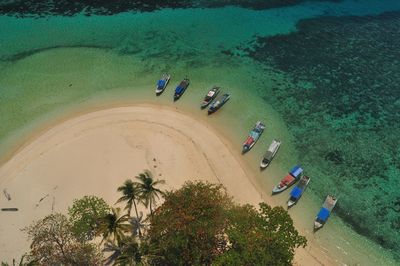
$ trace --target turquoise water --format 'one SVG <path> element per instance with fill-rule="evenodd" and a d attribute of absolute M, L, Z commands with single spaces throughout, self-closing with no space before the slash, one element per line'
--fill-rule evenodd
<path fill-rule="evenodd" d="M 337 159 L 337 143 L 343 142 L 342 134 L 336 134 L 332 124 L 341 124 L 336 129 L 345 132 L 355 125 L 365 125 L 349 115 L 339 121 L 326 106 L 332 98 L 324 98 L 326 91 L 315 94 L 318 82 L 312 78 L 315 60 L 296 62 L 300 50 L 303 55 L 314 51 L 310 44 L 303 39 L 315 32 L 306 27 L 296 28 L 299 22 L 314 21 L 315 28 L 327 26 L 319 20 L 327 16 L 339 17 L 353 15 L 359 16 L 378 15 L 384 12 L 400 10 L 400 1 L 370 1 L 306 2 L 298 5 L 271 9 L 255 10 L 231 6 L 220 8 L 163 9 L 145 13 L 121 13 L 108 16 L 78 14 L 72 17 L 54 16 L 23 18 L 0 16 L 0 141 L 0 153 L 5 154 L 29 132 L 40 125 L 74 110 L 115 103 L 141 101 L 171 103 L 172 96 L 167 93 L 158 98 L 153 97 L 154 82 L 166 70 L 174 75 L 169 90 L 186 75 L 193 81 L 190 89 L 176 105 L 198 112 L 198 101 L 210 86 L 216 84 L 232 92 L 232 99 L 222 112 L 210 118 L 210 123 L 227 127 L 231 139 L 240 143 L 256 120 L 264 116 L 268 126 L 268 132 L 251 153 L 259 156 L 274 136 L 284 138 L 284 145 L 271 170 L 283 174 L 296 160 L 304 163 L 314 178 L 309 195 L 305 195 L 303 204 L 290 211 L 296 216 L 306 215 L 312 218 L 329 188 L 340 194 L 339 215 L 354 226 L 364 221 L 362 230 L 356 230 L 386 247 L 386 251 L 367 239 L 358 235 L 335 216 L 330 221 L 330 227 L 325 228 L 314 239 L 333 256 L 341 257 L 338 262 L 364 265 L 395 264 L 391 254 L 398 257 L 398 250 L 392 248 L 400 243 L 398 226 L 399 212 L 394 188 L 398 188 L 399 167 L 394 164 L 387 170 L 391 179 L 384 181 L 394 189 L 381 191 L 379 186 L 354 186 L 352 181 L 341 182 L 346 174 L 361 178 L 356 170 L 362 171 L 371 150 L 369 145 L 360 144 L 378 141 L 360 127 L 357 132 L 358 146 L 351 146 L 348 138 L 346 154 L 357 166 L 331 163 Z M 363 196 L 377 193 L 386 193 L 393 204 L 364 206 Z M 340 54 L 347 42 L 323 47 L 316 55 L 327 56 L 324 49 L 330 47 L 332 55 Z M 357 21 L 361 29 L 370 19 L 349 18 L 345 23 L 331 22 L 339 28 Z M 391 150 L 383 157 L 381 151 L 373 150 L 373 155 L 381 160 L 389 161 L 399 156 Z M 373 226 L 381 222 L 379 212 L 385 208 L 390 216 L 379 229 Z M 278 175 L 275 180 L 260 180 L 268 194 L 272 184 L 279 180 Z M 289 36 L 280 43 L 281 39 L 257 39 L 257 37 L 273 37 L 279 34 Z M 329 147 L 333 153 L 325 154 L 312 146 Z M 354 91 L 345 89 L 340 96 L 352 98 Z M 355 31 L 359 27 L 351 27 L 355 42 L 365 35 L 357 35 Z M 262 53 L 259 47 L 265 44 L 270 50 Z M 326 123 L 318 117 L 332 118 L 332 123 Z M 284 202 L 286 194 L 277 196 L 278 202 Z M 331 42 L 331 36 L 328 31 L 324 41 Z M 391 136 L 388 141 L 398 142 L 397 136 Z M 334 85 L 342 79 L 330 77 Z M 388 136 L 384 129 L 376 134 Z M 362 196 L 348 197 L 357 191 Z M 345 188 L 347 183 L 351 184 L 351 192 Z M 390 62 L 396 63 L 395 58 L 385 58 Z M 372 41 L 364 40 L 363 45 L 367 46 Z M 374 54 L 370 54 L 368 60 L 374 61 Z M 317 99 L 326 101 L 319 106 Z M 344 112 L 339 107 L 334 112 Z M 398 96 L 392 92 L 395 102 Z M 340 176 L 328 174 L 340 172 Z M 399 35 L 394 29 L 392 34 Z"/>

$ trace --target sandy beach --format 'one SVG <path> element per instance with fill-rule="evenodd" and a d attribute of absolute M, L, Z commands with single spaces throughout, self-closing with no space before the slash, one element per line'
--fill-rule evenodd
<path fill-rule="evenodd" d="M 151 171 L 155 177 L 167 181 L 163 189 L 179 188 L 186 180 L 205 180 L 215 183 L 222 183 L 237 202 L 255 205 L 262 201 L 270 202 L 258 189 L 252 171 L 241 158 L 239 154 L 232 152 L 229 141 L 220 136 L 217 130 L 202 121 L 171 107 L 160 105 L 137 105 L 127 107 L 119 107 L 92 112 L 71 118 L 51 127 L 23 147 L 7 162 L 0 169 L 0 188 L 7 191 L 11 197 L 9 201 L 2 194 L 0 201 L 1 207 L 17 207 L 19 212 L 0 212 L 0 235 L 0 258 L 10 261 L 14 258 L 18 258 L 30 247 L 26 237 L 20 229 L 30 224 L 33 220 L 38 219 L 52 212 L 66 212 L 74 199 L 87 195 L 102 196 L 111 206 L 119 196 L 116 189 L 124 181 L 147 169 Z M 318 251 L 309 246 L 305 249 L 299 249 L 296 254 L 295 265 L 329 265 L 333 263 L 325 256 L 319 256 Z"/>

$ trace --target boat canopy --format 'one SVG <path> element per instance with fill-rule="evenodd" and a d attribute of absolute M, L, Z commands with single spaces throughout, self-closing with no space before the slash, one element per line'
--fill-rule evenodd
<path fill-rule="evenodd" d="M 212 97 L 215 93 L 215 92 L 216 91 L 213 90 L 209 91 L 207 95 L 208 97 Z"/>
<path fill-rule="evenodd" d="M 294 178 L 292 175 L 288 175 L 286 176 L 281 180 L 280 185 L 283 186 L 284 186 L 292 182 Z"/>
<path fill-rule="evenodd" d="M 297 165 L 298 166 L 293 167 L 290 172 L 291 175 L 296 178 L 302 174 L 303 170 L 301 167 Z"/>
<path fill-rule="evenodd" d="M 165 85 L 166 81 L 161 79 L 162 80 L 158 80 L 157 84 L 159 87 L 163 87 Z"/>
<path fill-rule="evenodd" d="M 329 210 L 325 208 L 321 208 L 317 216 L 318 219 L 325 222 L 328 218 L 330 214 L 330 211 Z"/>
<path fill-rule="evenodd" d="M 269 151 L 268 151 L 264 154 L 263 158 L 269 160 L 273 159 L 272 158 L 273 152 Z"/>
<path fill-rule="evenodd" d="M 248 137 L 245 142 L 244 145 L 250 145 L 254 142 L 254 138 L 250 137 Z"/>
<path fill-rule="evenodd" d="M 249 135 L 250 135 L 251 138 L 255 139 L 259 137 L 260 133 L 253 130 L 254 131 L 251 131 Z"/>
<path fill-rule="evenodd" d="M 300 189 L 297 185 L 290 193 L 290 194 L 292 197 L 297 199 L 300 198 L 300 197 L 302 193 L 302 189 Z"/>
<path fill-rule="evenodd" d="M 276 150 L 279 144 L 280 143 L 274 140 L 271 144 L 268 149 L 268 151 L 273 152 Z"/>
<path fill-rule="evenodd" d="M 221 102 L 218 100 L 216 101 L 214 101 L 211 106 L 213 108 L 215 108 L 219 106 Z"/>
<path fill-rule="evenodd" d="M 183 92 L 184 88 L 180 86 L 177 86 L 175 90 L 175 93 L 179 93 Z"/>

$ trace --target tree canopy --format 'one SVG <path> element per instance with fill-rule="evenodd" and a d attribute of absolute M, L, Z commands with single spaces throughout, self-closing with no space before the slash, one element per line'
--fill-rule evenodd
<path fill-rule="evenodd" d="M 150 244 L 156 251 L 159 258 L 157 263 L 167 265 L 189 265 L 210 264 L 216 256 L 220 254 L 224 251 L 226 244 L 226 239 L 224 235 L 227 219 L 226 211 L 232 203 L 230 198 L 221 185 L 217 185 L 206 183 L 194 183 L 188 182 L 181 189 L 166 193 L 164 203 L 158 208 L 150 218 L 150 228 L 148 233 Z"/>
<path fill-rule="evenodd" d="M 306 239 L 298 234 L 288 213 L 281 207 L 272 208 L 263 202 L 258 210 L 249 205 L 238 205 L 234 203 L 221 185 L 197 182 L 188 182 L 181 189 L 166 193 L 164 203 L 158 208 L 150 218 L 150 228 L 148 232 L 149 245 L 156 258 L 152 261 L 154 265 L 208 265 L 212 264 L 221 265 L 291 265 L 294 255 L 295 248 L 306 245 Z"/>
<path fill-rule="evenodd" d="M 187 182 L 179 189 L 161 193 L 166 200 L 142 221 L 142 215 L 136 218 L 130 217 L 130 209 L 137 198 L 128 197 L 122 201 L 128 201 L 128 214 L 123 214 L 119 208 L 110 208 L 102 199 L 92 196 L 87 196 L 75 201 L 69 210 L 70 218 L 58 213 L 49 215 L 24 229 L 32 241 L 30 252 L 27 257 L 28 261 L 43 265 L 130 265 L 178 265 L 280 265 L 292 265 L 295 249 L 306 245 L 306 239 L 297 232 L 289 215 L 282 207 L 272 207 L 262 202 L 257 210 L 254 206 L 235 204 L 222 185 L 199 182 Z M 103 240 L 92 244 L 88 240 L 92 238 L 94 230 Z M 138 184 L 131 182 L 124 182 L 123 188 L 129 189 Z M 142 227 L 142 234 L 137 233 L 138 227 Z M 152 180 L 146 184 L 155 184 Z M 103 252 L 107 259 L 103 261 Z M 145 204 L 144 200 L 137 202 Z M 147 226 L 143 227 L 144 222 Z"/>
<path fill-rule="evenodd" d="M 35 222 L 28 227 L 24 229 L 27 233 L 32 242 L 30 252 L 28 255 L 28 260 L 44 266 L 51 265 L 99 265 L 102 259 L 102 255 L 95 245 L 78 241 L 72 231 L 72 226 L 67 217 L 61 214 L 57 213 L 55 214 L 51 214 L 40 220 Z"/>
<path fill-rule="evenodd" d="M 83 241 L 92 240 L 99 225 L 100 219 L 110 212 L 110 208 L 106 202 L 101 198 L 94 196 L 84 196 L 83 198 L 74 200 L 72 207 L 68 208 L 69 218 L 72 224 L 72 230 L 79 239 Z"/>

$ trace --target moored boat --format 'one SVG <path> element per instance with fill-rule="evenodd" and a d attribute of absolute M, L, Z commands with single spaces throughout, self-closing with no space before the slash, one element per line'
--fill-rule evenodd
<path fill-rule="evenodd" d="M 230 94 L 224 94 L 220 96 L 215 100 L 215 101 L 211 103 L 208 110 L 208 114 L 211 114 L 215 112 L 223 106 L 230 98 Z"/>
<path fill-rule="evenodd" d="M 264 155 L 260 164 L 260 168 L 263 169 L 264 169 L 269 165 L 279 149 L 281 144 L 281 141 L 276 139 L 274 139 L 270 145 L 267 151 Z"/>
<path fill-rule="evenodd" d="M 176 87 L 174 95 L 174 101 L 178 100 L 183 94 L 189 85 L 190 84 L 190 80 L 187 78 L 185 78 L 185 79 L 181 81 L 179 85 Z"/>
<path fill-rule="evenodd" d="M 265 125 L 260 121 L 258 121 L 254 127 L 250 132 L 247 138 L 243 144 L 242 154 L 250 150 L 255 144 L 262 134 L 265 128 Z"/>
<path fill-rule="evenodd" d="M 158 80 L 155 92 L 156 92 L 156 95 L 159 95 L 164 91 L 168 84 L 171 76 L 168 74 L 163 74 L 161 78 L 161 79 Z"/>
<path fill-rule="evenodd" d="M 298 181 L 301 177 L 303 172 L 303 168 L 299 167 L 301 166 L 296 165 L 296 166 L 292 168 L 288 175 L 285 176 L 280 182 L 280 183 L 275 186 L 272 191 L 273 194 L 279 193 L 285 190 L 291 186 Z"/>
<path fill-rule="evenodd" d="M 216 98 L 220 91 L 220 87 L 218 87 L 214 86 L 207 94 L 204 98 L 201 104 L 201 109 L 203 109 L 205 108 Z"/>
<path fill-rule="evenodd" d="M 328 195 L 326 198 L 324 203 L 322 207 L 318 213 L 315 219 L 314 224 L 314 231 L 316 231 L 321 228 L 322 228 L 328 219 L 332 211 L 336 204 L 338 199 L 332 195 Z"/>
<path fill-rule="evenodd" d="M 290 197 L 287 203 L 289 208 L 296 204 L 304 192 L 308 185 L 310 181 L 310 177 L 303 175 L 300 180 L 298 184 L 294 187 L 290 193 Z"/>

